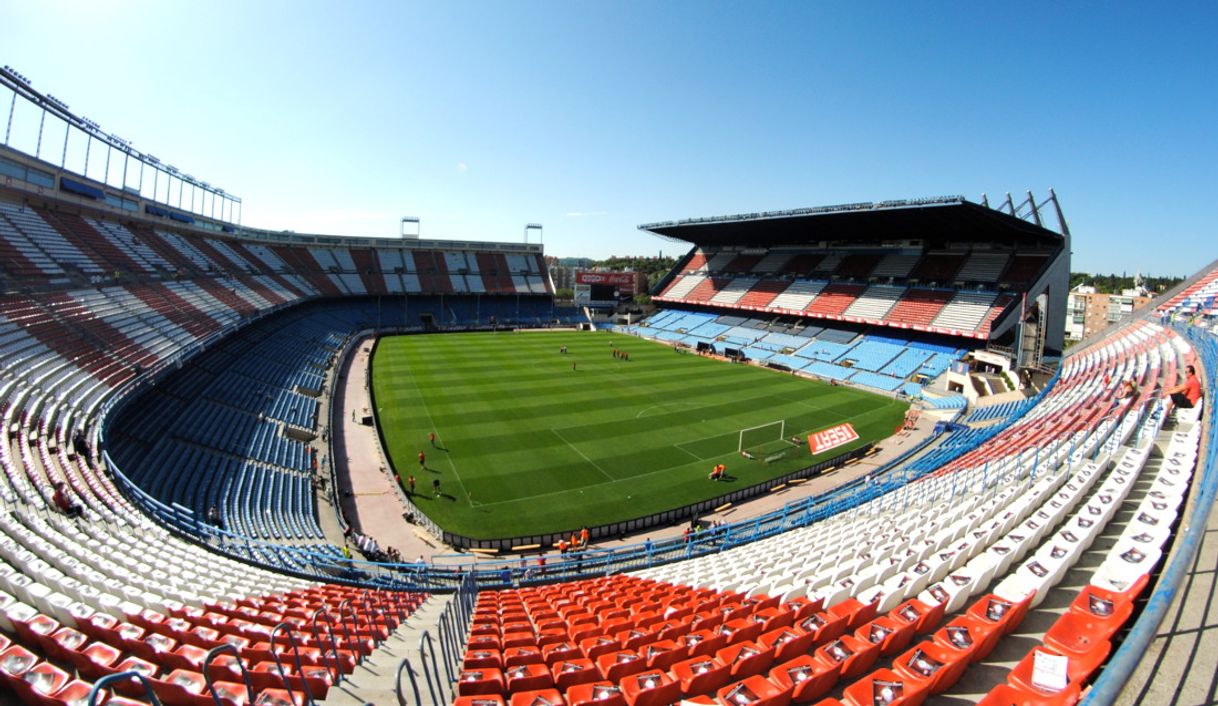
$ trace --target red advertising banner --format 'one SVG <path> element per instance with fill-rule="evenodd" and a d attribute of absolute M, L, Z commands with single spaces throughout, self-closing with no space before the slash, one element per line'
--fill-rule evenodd
<path fill-rule="evenodd" d="M 575 274 L 575 280 L 577 284 L 602 284 L 620 287 L 633 287 L 636 280 L 636 274 L 633 272 L 595 272 L 577 271 Z"/>
<path fill-rule="evenodd" d="M 812 454 L 818 454 L 827 450 L 843 445 L 859 438 L 860 437 L 849 422 L 810 434 L 808 438 L 809 447 Z"/>

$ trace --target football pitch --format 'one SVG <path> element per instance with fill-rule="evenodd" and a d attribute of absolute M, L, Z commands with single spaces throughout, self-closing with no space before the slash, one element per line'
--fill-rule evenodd
<path fill-rule="evenodd" d="M 639 517 L 713 497 L 784 474 L 892 434 L 903 418 L 907 404 L 847 387 L 832 386 L 778 372 L 676 352 L 670 347 L 617 333 L 567 332 L 508 332 L 399 336 L 380 339 L 371 368 L 378 418 L 392 462 L 401 477 L 416 477 L 416 505 L 444 529 L 477 539 L 516 537 L 569 530 Z M 785 436 L 801 435 L 849 421 L 861 437 L 857 441 L 812 457 L 806 442 L 797 447 L 779 437 L 779 420 L 785 421 Z M 718 463 L 726 464 L 727 481 L 708 481 L 708 473 Z M 744 444 L 756 456 L 752 461 L 740 455 L 741 430 L 762 426 L 745 434 Z M 612 355 L 615 348 L 630 354 L 628 360 Z M 440 496 L 433 493 L 433 480 L 440 480 Z M 427 437 L 436 433 L 434 448 Z"/>

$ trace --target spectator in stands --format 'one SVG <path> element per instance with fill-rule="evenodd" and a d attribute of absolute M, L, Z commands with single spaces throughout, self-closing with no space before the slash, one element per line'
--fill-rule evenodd
<path fill-rule="evenodd" d="M 1184 383 L 1165 390 L 1175 406 L 1188 409 L 1193 408 L 1201 398 L 1202 394 L 1199 380 L 1196 375 L 1194 366 L 1188 365 L 1186 369 L 1186 379 Z"/>
<path fill-rule="evenodd" d="M 588 543 L 589 539 L 589 531 L 587 527 L 583 527 L 580 532 L 580 545 L 586 547 Z"/>
<path fill-rule="evenodd" d="M 213 505 L 209 507 L 207 514 L 207 522 L 212 525 L 223 530 L 223 522 L 217 507 Z"/>
<path fill-rule="evenodd" d="M 83 513 L 82 507 L 69 499 L 65 491 L 65 486 L 62 480 L 54 483 L 55 490 L 53 496 L 53 501 L 56 507 L 68 517 L 79 518 Z"/>

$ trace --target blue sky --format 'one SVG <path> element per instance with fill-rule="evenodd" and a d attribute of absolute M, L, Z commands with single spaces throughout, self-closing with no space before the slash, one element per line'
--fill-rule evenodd
<path fill-rule="evenodd" d="M 660 220 L 955 193 L 973 199 L 1056 189 L 1074 236 L 1074 269 L 1183 275 L 1218 257 L 1211 206 L 1218 191 L 1218 3 L 1176 3 L 1168 10 L 1151 3 L 997 3 L 515 2 L 119 2 L 0 1 L 0 61 L 142 149 L 242 198 L 245 225 L 302 232 L 393 236 L 402 215 L 420 216 L 423 237 L 519 241 L 525 222 L 542 223 L 547 252 L 558 256 L 677 253 L 681 247 L 637 230 L 637 224 Z"/>

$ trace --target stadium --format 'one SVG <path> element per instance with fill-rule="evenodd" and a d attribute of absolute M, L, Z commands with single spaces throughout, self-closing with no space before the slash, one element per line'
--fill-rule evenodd
<path fill-rule="evenodd" d="M 1188 580 L 1216 488 L 1210 404 L 1179 408 L 1166 394 L 1194 368 L 1212 391 L 1218 351 L 1212 331 L 1218 266 L 1206 266 L 1145 309 L 1066 349 L 1064 338 L 1072 236 L 1056 195 L 894 200 L 678 220 L 638 226 L 682 250 L 676 266 L 651 289 L 654 312 L 617 322 L 557 302 L 542 243 L 368 238 L 260 230 L 240 225 L 241 200 L 116 139 L 6 67 L 0 77 L 10 114 L 39 124 L 35 150 L 0 147 L 0 318 L 5 442 L 0 459 L 0 673 L 7 696 L 29 704 L 228 704 L 383 703 L 539 706 L 705 704 L 1117 703 L 1178 672 L 1142 661 L 1146 648 L 1192 594 Z M 62 144 L 42 137 L 45 122 L 57 126 Z M 84 143 L 83 167 L 64 166 Z"/>

